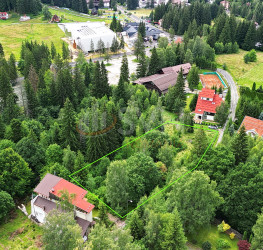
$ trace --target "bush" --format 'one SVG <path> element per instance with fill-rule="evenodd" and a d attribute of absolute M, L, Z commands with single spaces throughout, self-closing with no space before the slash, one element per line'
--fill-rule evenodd
<path fill-rule="evenodd" d="M 234 234 L 233 232 L 229 235 L 231 240 L 233 240 L 235 237 L 235 232 Z"/>
<path fill-rule="evenodd" d="M 216 248 L 217 250 L 226 249 L 230 248 L 230 246 L 228 242 L 226 240 L 222 239 L 218 239 L 216 244 Z"/>
<path fill-rule="evenodd" d="M 246 63 L 251 62 L 255 62 L 257 61 L 257 57 L 256 52 L 253 48 L 250 52 L 244 55 L 244 62 Z"/>
<path fill-rule="evenodd" d="M 248 241 L 244 240 L 241 240 L 237 243 L 239 250 L 249 250 L 251 245 Z"/>
<path fill-rule="evenodd" d="M 220 225 L 218 225 L 218 231 L 220 232 L 224 232 L 228 230 L 229 228 L 230 230 L 230 226 L 226 223 L 225 224 L 224 219 Z"/>
<path fill-rule="evenodd" d="M 202 245 L 202 249 L 205 250 L 211 250 L 212 248 L 212 246 L 210 242 L 208 241 L 204 242 Z"/>

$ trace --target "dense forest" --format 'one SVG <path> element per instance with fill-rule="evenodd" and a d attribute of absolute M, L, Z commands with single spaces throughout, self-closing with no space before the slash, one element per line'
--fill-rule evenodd
<path fill-rule="evenodd" d="M 15 11 L 21 14 L 35 14 L 39 13 L 42 9 L 42 5 L 40 1 L 41 0 L 3 0 L 1 1 L 0 2 L 0 11 Z"/>
<path fill-rule="evenodd" d="M 21 48 L 21 55 L 17 69 L 13 54 L 7 61 L 1 52 L 0 73 L 0 88 L 1 106 L 0 129 L 0 198 L 5 201 L 6 206 L 1 210 L 1 221 L 5 220 L 15 203 L 29 195 L 33 188 L 46 173 L 53 173 L 68 180 L 71 173 L 128 143 L 164 122 L 163 109 L 182 115 L 179 119 L 183 124 L 194 125 L 189 110 L 185 110 L 186 97 L 182 72 L 178 76 L 177 83 L 163 98 L 154 91 L 148 91 L 144 86 L 129 84 L 129 70 L 127 56 L 123 57 L 119 82 L 117 86 L 109 86 L 104 62 L 87 62 L 81 52 L 73 68 L 68 64 L 70 53 L 63 42 L 61 55 L 57 53 L 57 48 L 52 44 L 50 48 L 43 43 L 24 41 Z M 179 182 L 173 183 L 176 179 L 195 167 L 211 140 L 210 136 L 200 128 L 170 127 L 162 126 L 118 151 L 80 171 L 73 177 L 82 185 L 121 214 L 125 214 L 159 192 L 164 186 L 171 185 L 166 190 L 127 217 L 127 227 L 121 231 L 112 227 L 106 216 L 107 208 L 92 196 L 88 194 L 88 200 L 100 208 L 100 221 L 90 233 L 88 246 L 102 245 L 106 249 L 113 245 L 125 244 L 126 249 L 177 249 L 184 249 L 188 236 L 193 235 L 202 227 L 209 225 L 215 216 L 226 221 L 234 228 L 247 235 L 254 246 L 258 243 L 258 229 L 262 225 L 257 223 L 257 219 L 263 205 L 263 178 L 261 170 L 262 140 L 255 138 L 248 138 L 243 127 L 238 134 L 230 123 L 224 137 L 224 142 L 209 149 L 198 169 Z M 19 73 L 25 77 L 24 83 L 27 101 L 20 107 L 16 104 L 17 98 L 12 88 Z M 251 90 L 243 90 L 246 102 L 240 104 L 239 120 L 249 111 L 251 91 L 256 92 L 260 99 L 260 90 L 255 87 Z M 159 56 L 161 48 L 153 49 L 151 58 L 147 59 L 146 73 L 158 69 Z M 187 43 L 194 47 L 203 43 L 198 36 Z M 48 246 L 52 240 L 46 231 L 43 240 Z M 190 144 L 181 140 L 186 136 L 192 137 Z M 117 233 L 126 239 L 114 241 Z M 176 51 L 182 48 L 174 46 L 175 55 L 180 55 Z M 256 110 L 254 116 L 259 116 L 260 105 Z M 196 69 L 194 66 L 190 75 L 195 76 Z M 193 49 L 194 56 L 199 49 Z M 142 69 L 139 63 L 138 72 Z"/>
<path fill-rule="evenodd" d="M 42 3 L 54 6 L 64 7 L 69 8 L 73 10 L 78 11 L 82 13 L 88 13 L 88 8 L 86 0 L 81 0 L 77 1 L 73 0 L 41 0 Z M 89 8 L 93 9 L 93 6 L 89 6 Z M 92 2 L 93 4 L 93 1 L 89 1 Z"/>
<path fill-rule="evenodd" d="M 169 4 L 164 4 L 157 6 L 150 16 L 155 21 L 162 19 L 162 27 L 171 33 L 171 29 L 175 34 L 184 35 L 184 39 L 187 40 L 196 36 L 204 37 L 208 44 L 213 48 L 217 54 L 228 53 L 237 53 L 239 47 L 245 50 L 250 50 L 256 47 L 255 46 L 256 42 L 263 42 L 263 25 L 256 29 L 255 21 L 250 21 L 250 19 L 241 20 L 233 15 L 229 17 L 225 12 L 224 7 L 214 3 L 212 4 L 196 1 L 192 5 L 183 7 L 179 6 L 173 6 Z"/>

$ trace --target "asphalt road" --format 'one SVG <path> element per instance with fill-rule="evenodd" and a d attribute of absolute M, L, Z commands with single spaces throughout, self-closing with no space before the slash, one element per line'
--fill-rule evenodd
<path fill-rule="evenodd" d="M 218 139 L 217 144 L 221 142 L 223 137 L 224 132 L 226 127 L 227 122 L 231 117 L 234 122 L 235 118 L 235 114 L 237 105 L 239 98 L 238 89 L 237 85 L 234 81 L 231 75 L 226 71 L 221 69 L 217 69 L 217 73 L 218 71 L 225 79 L 226 80 L 231 91 L 231 99 L 230 112 L 227 120 L 223 128 L 219 130 L 219 135 Z"/>

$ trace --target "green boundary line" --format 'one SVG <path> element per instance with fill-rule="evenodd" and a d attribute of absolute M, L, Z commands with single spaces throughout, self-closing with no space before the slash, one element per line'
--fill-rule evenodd
<path fill-rule="evenodd" d="M 100 158 L 89 164 L 85 166 L 79 170 L 69 175 L 70 178 L 80 186 L 87 191 L 106 206 L 107 207 L 115 214 L 119 216 L 119 217 L 123 219 L 124 218 L 131 213 L 159 194 L 184 177 L 196 169 L 199 165 L 208 150 L 209 149 L 219 133 L 219 131 L 201 127 L 202 126 L 194 126 L 183 124 L 179 122 L 167 121 L 142 135 L 134 139 L 128 143 L 120 147 Z M 206 130 L 213 131 L 211 132 L 216 132 L 216 134 L 212 139 L 201 158 L 200 159 L 195 167 L 187 172 L 171 183 L 163 188 L 157 193 L 152 196 L 151 196 L 145 201 L 141 204 L 123 216 L 122 216 L 117 212 L 114 210 L 109 206 L 102 201 L 98 196 L 94 194 L 89 191 L 78 182 L 72 176 L 86 168 L 91 165 L 106 157 L 128 145 L 139 139 L 149 133 L 159 128 L 160 127 L 165 125 L 166 124 L 175 124 L 196 128 L 200 128 Z"/>

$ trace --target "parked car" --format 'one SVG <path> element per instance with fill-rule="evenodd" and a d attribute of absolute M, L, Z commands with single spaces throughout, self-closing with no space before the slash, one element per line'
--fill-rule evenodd
<path fill-rule="evenodd" d="M 217 130 L 218 128 L 218 126 L 215 126 L 211 125 L 209 126 L 208 127 L 208 128 Z"/>

